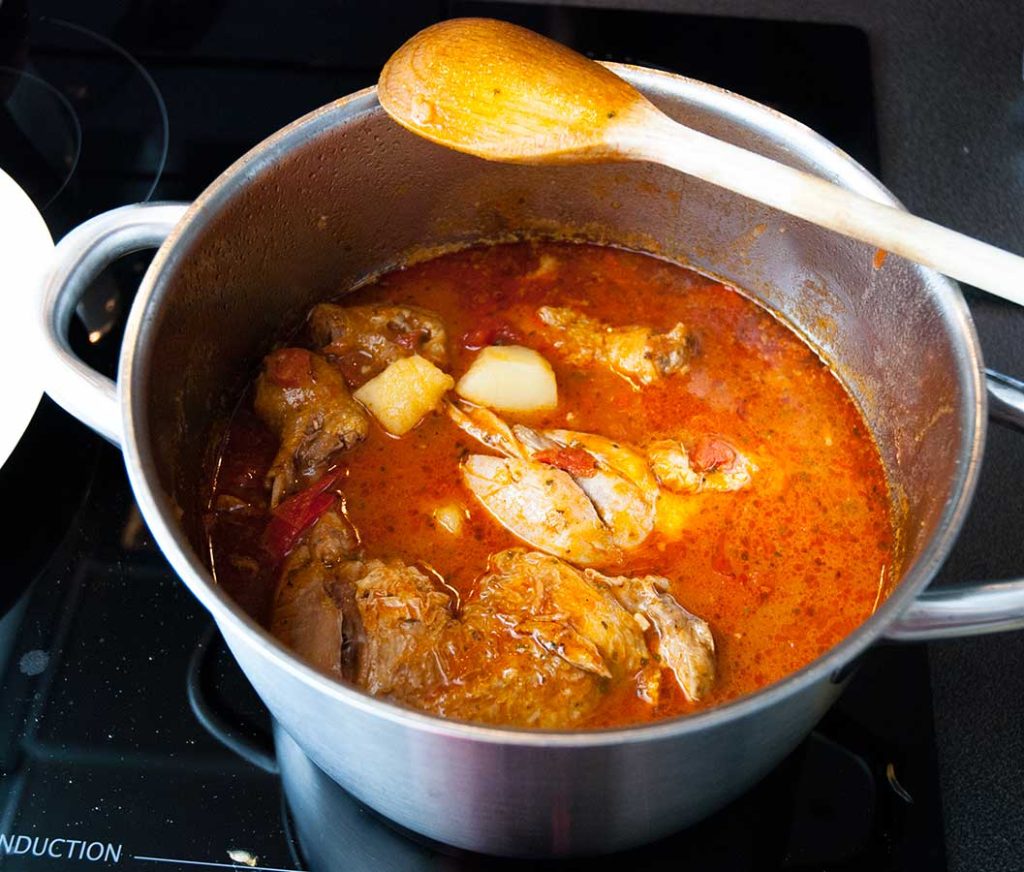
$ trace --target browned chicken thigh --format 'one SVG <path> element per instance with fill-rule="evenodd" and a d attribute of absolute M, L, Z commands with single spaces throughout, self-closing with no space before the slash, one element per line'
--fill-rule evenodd
<path fill-rule="evenodd" d="M 338 451 L 351 448 L 366 437 L 370 422 L 362 406 L 353 399 L 341 374 L 321 357 L 304 349 L 282 348 L 268 355 L 256 384 L 255 411 L 280 439 L 280 447 L 267 473 L 266 480 L 271 490 L 271 506 L 276 506 L 283 497 L 326 470 L 333 455 Z"/>
<path fill-rule="evenodd" d="M 354 647 L 350 668 L 342 673 L 372 694 L 391 698 L 417 706 L 439 687 L 447 685 L 454 675 L 460 642 L 461 628 L 455 616 L 451 594 L 420 569 L 397 560 L 353 559 L 338 569 L 331 587 L 335 601 L 350 620 L 353 628 L 345 640 Z"/>
<path fill-rule="evenodd" d="M 346 634 L 343 630 L 343 611 L 337 607 L 330 585 L 332 574 L 331 569 L 346 561 L 356 545 L 355 533 L 344 517 L 333 511 L 327 511 L 314 526 L 304 540 L 292 550 L 283 569 L 272 614 L 271 632 L 308 662 L 320 669 L 340 674 L 342 670 L 342 652 Z"/>
<path fill-rule="evenodd" d="M 361 559 L 349 552 L 355 543 L 337 512 L 328 511 L 287 558 L 275 604 L 272 632 L 317 667 L 346 677 L 373 694 L 445 716 L 484 723 L 551 728 L 571 727 L 593 712 L 607 691 L 620 682 L 633 681 L 647 700 L 663 665 L 669 667 L 694 697 L 706 691 L 714 674 L 714 645 L 707 625 L 683 609 L 651 579 L 608 578 L 592 571 L 582 572 L 550 555 L 514 547 L 497 554 L 459 612 L 449 591 L 424 571 L 397 560 Z M 643 627 L 654 625 L 663 663 L 651 654 Z"/>
<path fill-rule="evenodd" d="M 352 387 L 360 385 L 400 358 L 416 354 L 444 369 L 447 363 L 446 332 L 441 318 L 433 312 L 413 306 L 347 306 L 325 303 L 316 306 L 309 316 L 309 327 L 313 343 L 323 354 L 337 361 Z"/>
<path fill-rule="evenodd" d="M 662 377 L 687 371 L 691 355 L 691 340 L 685 324 L 676 323 L 671 330 L 664 332 L 645 326 L 611 326 L 571 308 L 544 306 L 536 312 L 548 337 L 569 363 L 584 367 L 596 365 L 606 367 L 639 385 L 650 385 Z"/>
<path fill-rule="evenodd" d="M 462 628 L 472 639 L 459 681 L 441 688 L 426 706 L 440 714 L 480 722 L 544 728 L 567 728 L 589 715 L 614 683 L 630 680 L 652 660 L 641 629 L 632 616 L 622 608 L 603 585 L 594 585 L 567 563 L 548 555 L 515 547 L 493 556 L 491 565 L 466 602 L 461 615 Z"/>

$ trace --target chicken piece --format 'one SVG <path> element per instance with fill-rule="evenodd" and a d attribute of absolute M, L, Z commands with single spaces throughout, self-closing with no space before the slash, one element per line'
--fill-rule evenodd
<path fill-rule="evenodd" d="M 347 306 L 325 303 L 316 306 L 309 316 L 309 327 L 313 343 L 325 355 L 338 360 L 350 386 L 357 387 L 383 371 L 388 365 L 401 358 L 417 354 L 443 369 L 447 366 L 446 332 L 440 316 L 428 310 L 413 306 L 391 306 L 381 305 Z"/>
<path fill-rule="evenodd" d="M 630 614 L 621 607 L 605 585 L 590 583 L 578 570 L 551 556 L 515 547 L 492 556 L 489 572 L 481 579 L 462 610 L 461 621 L 466 654 L 464 671 L 429 701 L 430 709 L 445 716 L 480 722 L 539 728 L 567 728 L 581 722 L 597 708 L 611 683 L 632 680 L 652 659 L 640 628 Z"/>
<path fill-rule="evenodd" d="M 340 568 L 332 588 L 336 601 L 343 602 L 346 588 L 353 592 L 352 601 L 358 612 L 358 637 L 361 642 L 353 670 L 347 676 L 373 695 L 388 697 L 411 704 L 421 704 L 427 693 L 447 684 L 453 671 L 461 629 L 453 613 L 451 595 L 439 588 L 435 581 L 419 569 L 396 560 L 352 560 Z"/>
<path fill-rule="evenodd" d="M 268 354 L 256 384 L 255 411 L 280 440 L 280 447 L 267 473 L 266 482 L 271 489 L 271 506 L 276 506 L 281 499 L 307 480 L 323 473 L 336 452 L 352 448 L 366 436 L 370 425 L 365 411 L 351 396 L 342 376 L 321 357 L 303 349 L 285 348 Z"/>
<path fill-rule="evenodd" d="M 570 464 L 569 473 L 593 504 L 601 520 L 610 531 L 615 545 L 626 550 L 637 547 L 647 538 L 654 526 L 656 505 L 658 497 L 658 484 L 642 455 L 630 447 L 598 435 L 566 430 L 546 430 L 539 433 L 521 425 L 515 425 L 512 432 L 532 451 L 531 459 L 551 463 L 542 459 L 551 447 L 581 451 L 593 459 L 593 469 L 574 469 Z M 553 459 L 555 467 L 559 465 L 557 453 Z"/>
<path fill-rule="evenodd" d="M 658 576 L 628 577 L 609 577 L 588 569 L 584 574 L 592 581 L 605 583 L 624 608 L 644 616 L 652 625 L 658 637 L 658 653 L 664 665 L 670 669 L 688 699 L 698 701 L 709 692 L 715 681 L 716 667 L 714 638 L 708 624 L 682 607 L 669 592 L 669 580 Z"/>
<path fill-rule="evenodd" d="M 678 493 L 719 492 L 733 492 L 747 487 L 758 468 L 754 462 L 720 438 L 697 440 L 690 453 L 682 441 L 674 440 L 664 440 L 653 443 L 647 449 L 648 460 L 652 471 L 663 486 Z"/>
<path fill-rule="evenodd" d="M 570 725 L 595 709 L 609 678 L 628 677 L 651 657 L 635 623 L 603 586 L 592 585 L 567 565 L 544 555 L 516 550 L 500 553 L 459 618 L 454 613 L 452 599 L 439 583 L 420 570 L 396 560 L 359 560 L 348 555 L 354 540 L 337 537 L 338 515 L 327 513 L 288 558 L 275 603 L 271 632 L 316 667 L 351 680 L 372 694 L 449 717 L 482 722 L 551 728 Z"/>
<path fill-rule="evenodd" d="M 485 446 L 506 456 L 528 460 L 530 453 L 520 442 L 510 426 L 500 417 L 486 408 L 463 403 L 458 405 L 446 402 L 445 407 L 451 419 L 459 428 Z"/>
<path fill-rule="evenodd" d="M 565 729 L 586 720 L 614 682 L 635 681 L 639 697 L 656 704 L 661 668 L 652 656 L 642 628 L 652 625 L 658 634 L 660 656 L 692 698 L 699 698 L 713 679 L 713 641 L 705 624 L 684 610 L 658 585 L 667 583 L 661 578 L 609 578 L 592 570 L 580 571 L 556 558 L 516 547 L 493 555 L 490 566 L 457 615 L 449 592 L 425 572 L 396 560 L 352 558 L 357 538 L 334 511 L 326 513 L 287 559 L 271 625 L 274 634 L 317 667 L 348 678 L 372 694 L 449 717 L 485 723 Z"/>
<path fill-rule="evenodd" d="M 617 561 L 621 555 L 610 531 L 585 493 L 566 472 L 543 464 L 516 458 L 502 458 L 486 455 L 470 455 L 464 459 L 460 467 L 464 483 L 489 513 L 510 532 L 534 547 L 582 565 L 602 565 Z"/>
<path fill-rule="evenodd" d="M 679 322 L 666 332 L 643 326 L 629 326 L 613 327 L 570 308 L 544 306 L 537 313 L 556 349 L 562 352 L 568 362 L 580 366 L 603 365 L 640 386 L 650 385 L 662 377 L 687 371 L 691 354 L 691 343 L 686 326 Z"/>
<path fill-rule="evenodd" d="M 497 620 L 517 635 L 529 637 L 544 651 L 559 657 L 571 666 L 604 678 L 615 679 L 635 673 L 649 656 L 640 628 L 603 584 L 594 584 L 580 572 L 558 558 L 514 547 L 492 557 L 489 573 L 482 578 L 463 611 L 463 620 L 468 626 Z"/>
<path fill-rule="evenodd" d="M 604 565 L 620 559 L 622 550 L 636 547 L 647 538 L 654 526 L 658 487 L 642 456 L 631 448 L 596 435 L 559 430 L 537 432 L 519 424 L 511 428 L 491 411 L 477 407 L 448 405 L 449 413 L 456 424 L 483 444 L 505 455 L 504 459 L 486 455 L 468 455 L 461 464 L 462 480 L 487 511 L 511 532 L 537 548 L 581 565 Z"/>
<path fill-rule="evenodd" d="M 345 560 L 358 543 L 355 532 L 343 515 L 329 510 L 316 523 L 302 542 L 293 549 L 284 563 L 272 613 L 271 632 L 281 641 L 317 668 L 337 674 L 342 673 L 343 625 L 344 614 L 328 587 L 333 578 L 328 569 Z"/>
<path fill-rule="evenodd" d="M 453 421 L 465 432 L 486 446 L 506 456 L 468 455 L 461 463 L 460 472 L 467 487 L 491 515 L 511 532 L 533 546 L 582 565 L 600 565 L 618 560 L 620 552 L 592 502 L 567 472 L 530 459 L 529 451 L 502 419 L 487 409 L 466 405 L 461 407 L 448 403 L 446 408 Z"/>
<path fill-rule="evenodd" d="M 421 570 L 396 560 L 358 559 L 359 536 L 343 514 L 333 509 L 326 511 L 286 559 L 275 600 L 270 631 L 314 666 L 352 680 L 375 695 L 415 698 L 447 681 L 444 663 L 445 637 L 455 626 L 451 597 Z"/>

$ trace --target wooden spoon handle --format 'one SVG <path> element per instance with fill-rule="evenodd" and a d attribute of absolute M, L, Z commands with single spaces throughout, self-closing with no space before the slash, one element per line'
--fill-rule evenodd
<path fill-rule="evenodd" d="M 1024 258 L 840 187 L 808 173 L 800 171 L 671 121 L 658 113 L 655 122 L 623 128 L 618 144 L 621 156 L 663 164 L 902 257 L 1024 306 Z"/>

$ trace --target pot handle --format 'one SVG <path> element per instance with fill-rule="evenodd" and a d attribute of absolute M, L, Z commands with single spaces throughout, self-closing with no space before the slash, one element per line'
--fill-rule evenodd
<path fill-rule="evenodd" d="M 214 739 L 246 761 L 271 774 L 278 774 L 273 738 L 269 728 L 249 722 L 233 712 L 217 693 L 216 662 L 221 655 L 231 656 L 215 623 L 211 622 L 200 638 L 190 659 L 187 674 L 187 692 L 190 706 L 199 723 Z"/>
<path fill-rule="evenodd" d="M 121 418 L 116 384 L 87 365 L 74 354 L 68 340 L 68 330 L 78 302 L 92 281 L 108 266 L 120 257 L 142 249 L 159 247 L 186 211 L 188 203 L 141 203 L 113 209 L 88 220 L 65 236 L 55 248 L 52 268 L 41 290 L 41 324 L 43 332 L 42 368 L 45 391 L 64 409 L 117 446 L 121 441 Z"/>
<path fill-rule="evenodd" d="M 984 634 L 1024 628 L 1024 578 L 1010 581 L 969 584 L 926 591 L 887 629 L 886 638 L 895 641 L 924 641 Z M 990 414 L 995 421 L 1024 430 L 1024 382 L 991 370 L 985 369 Z"/>

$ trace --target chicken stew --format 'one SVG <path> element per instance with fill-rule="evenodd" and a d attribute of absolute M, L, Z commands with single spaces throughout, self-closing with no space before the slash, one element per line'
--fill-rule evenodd
<path fill-rule="evenodd" d="M 647 255 L 592 245 L 540 242 L 485 246 L 451 253 L 386 274 L 340 299 L 315 306 L 301 331 L 269 354 L 218 443 L 207 517 L 210 556 L 217 581 L 307 661 L 378 696 L 447 717 L 485 723 L 555 729 L 621 726 L 689 713 L 758 689 L 811 662 L 870 616 L 890 590 L 894 573 L 894 532 L 886 478 L 868 428 L 835 374 L 798 335 L 757 304 L 717 280 Z"/>

